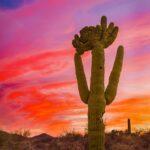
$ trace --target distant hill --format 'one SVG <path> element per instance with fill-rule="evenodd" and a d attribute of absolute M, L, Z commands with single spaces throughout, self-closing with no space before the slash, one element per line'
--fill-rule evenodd
<path fill-rule="evenodd" d="M 49 142 L 53 139 L 55 138 L 45 133 L 43 133 L 41 134 L 30 138 L 30 139 L 35 142 Z"/>
<path fill-rule="evenodd" d="M 21 135 L 14 134 L 8 133 L 4 131 L 0 131 L 0 150 L 88 150 L 88 148 L 87 135 L 81 135 L 78 133 L 73 132 L 71 133 L 67 133 L 63 136 L 59 137 L 53 137 L 45 133 L 32 137 L 25 137 Z M 105 147 L 106 145 L 106 150 L 150 150 L 150 131 L 143 133 L 139 132 L 131 134 L 127 134 L 126 132 L 118 131 L 113 131 L 111 132 L 106 134 L 106 140 Z"/>

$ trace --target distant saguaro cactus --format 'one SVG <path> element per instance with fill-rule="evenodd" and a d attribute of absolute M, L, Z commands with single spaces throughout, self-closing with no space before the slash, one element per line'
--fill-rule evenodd
<path fill-rule="evenodd" d="M 127 121 L 128 129 L 127 130 L 128 134 L 131 134 L 131 122 L 129 118 Z"/>
<path fill-rule="evenodd" d="M 80 30 L 80 35 L 79 37 L 76 33 L 72 42 L 73 46 L 76 48 L 76 52 L 74 56 L 76 76 L 78 85 L 79 93 L 82 101 L 86 104 L 88 104 L 88 132 L 89 150 L 104 150 L 105 135 L 104 130 L 105 130 L 105 126 L 103 122 L 103 114 L 105 113 L 105 109 L 106 105 L 109 105 L 114 99 L 116 95 L 120 74 L 122 67 L 124 50 L 123 46 L 119 46 L 117 52 L 114 64 L 109 78 L 109 82 L 107 87 L 105 90 L 104 83 L 104 63 L 105 59 L 104 54 L 104 48 L 106 48 L 113 43 L 117 36 L 118 31 L 118 27 L 114 27 L 114 23 L 110 23 L 108 27 L 107 26 L 107 19 L 104 15 L 101 19 L 101 24 L 96 26 L 87 26 Z M 85 52 L 83 51 L 89 51 L 87 50 L 91 50 L 92 58 L 92 63 L 90 85 L 90 90 L 89 90 L 86 79 L 83 66 L 81 56 L 79 56 Z"/>

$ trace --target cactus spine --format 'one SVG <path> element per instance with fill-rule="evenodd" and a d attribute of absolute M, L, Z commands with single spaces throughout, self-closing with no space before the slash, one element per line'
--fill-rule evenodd
<path fill-rule="evenodd" d="M 107 20 L 105 16 L 104 15 L 101 19 L 101 24 L 96 26 L 91 26 L 87 27 L 87 26 L 80 30 L 80 37 L 76 34 L 73 41 L 72 42 L 73 46 L 76 48 L 76 52 L 74 57 L 76 77 L 77 78 L 78 88 L 81 100 L 86 104 L 88 105 L 88 132 L 89 150 L 104 150 L 105 148 L 104 144 L 105 140 L 105 126 L 103 122 L 103 114 L 105 113 L 105 109 L 106 105 L 109 105 L 114 99 L 116 95 L 121 69 L 122 67 L 124 50 L 123 46 L 119 46 L 117 52 L 114 64 L 109 78 L 109 82 L 107 87 L 105 90 L 104 81 L 104 71 L 105 73 L 104 66 L 105 58 L 104 53 L 104 49 L 111 45 L 116 38 L 117 36 L 118 31 L 118 27 L 114 27 L 114 23 L 110 23 L 108 27 L 107 26 Z M 92 58 L 91 78 L 90 81 L 90 91 L 88 87 L 86 79 L 82 62 L 81 56 L 84 52 L 90 50 L 91 50 Z"/>

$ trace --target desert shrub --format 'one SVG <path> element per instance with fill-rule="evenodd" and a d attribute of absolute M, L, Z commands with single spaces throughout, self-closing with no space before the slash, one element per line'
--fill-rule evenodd
<path fill-rule="evenodd" d="M 30 150 L 34 149 L 39 150 L 37 149 L 48 150 L 46 149 L 55 150 L 88 150 L 88 135 L 83 135 L 77 132 L 73 131 L 69 132 L 65 132 L 62 136 L 55 138 L 49 138 L 52 140 L 47 140 L 48 135 L 44 134 L 42 134 L 39 139 L 39 137 L 27 138 L 22 136 L 22 132 L 18 136 L 18 131 L 17 134 L 10 134 L 6 132 L 0 131 L 0 150 Z M 113 130 L 112 132 L 108 133 L 106 133 L 106 143 L 105 141 L 106 150 L 149 150 L 150 148 L 150 131 L 142 132 L 138 132 L 131 134 L 127 134 L 123 131 L 119 131 Z M 43 141 L 44 138 L 44 143 Z"/>
<path fill-rule="evenodd" d="M 61 138 L 66 138 L 64 139 L 68 138 L 67 139 L 79 140 L 84 137 L 83 136 L 83 135 L 80 134 L 80 133 L 73 131 L 69 132 L 65 132 L 62 136 L 61 134 Z"/>
<path fill-rule="evenodd" d="M 2 146 L 6 139 L 4 137 L 0 132 L 0 146 Z"/>
<path fill-rule="evenodd" d="M 0 131 L 0 146 L 5 150 L 6 148 L 4 147 L 7 147 L 8 144 L 9 146 L 10 140 L 9 134 L 5 133 L 7 132 L 1 131 Z"/>
<path fill-rule="evenodd" d="M 143 140 L 142 146 L 144 147 L 142 148 L 149 149 L 150 149 L 150 130 L 147 132 L 146 132 L 140 136 L 141 140 L 142 142 Z"/>
<path fill-rule="evenodd" d="M 120 143 L 117 143 L 113 145 L 112 146 L 110 150 L 133 150 L 132 146 Z"/>
<path fill-rule="evenodd" d="M 29 137 L 31 135 L 30 130 L 26 129 L 28 130 L 16 130 L 16 131 L 11 134 L 14 134 L 19 135 L 25 137 Z"/>

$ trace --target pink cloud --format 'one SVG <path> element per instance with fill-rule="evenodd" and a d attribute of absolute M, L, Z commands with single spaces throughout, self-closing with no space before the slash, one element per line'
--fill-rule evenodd
<path fill-rule="evenodd" d="M 0 76 L 0 80 L 2 81 L 6 81 L 7 79 L 11 80 L 10 79 L 15 77 L 22 76 L 27 73 L 33 72 L 37 72 L 37 74 L 41 74 L 44 69 L 45 73 L 42 73 L 45 74 L 52 74 L 56 72 L 63 71 L 69 64 L 70 57 L 72 54 L 72 52 L 68 51 L 59 51 L 55 52 L 48 52 L 36 54 L 19 59 L 20 58 L 15 58 L 17 59 L 10 62 L 7 62 L 7 60 L 1 64 Z"/>

